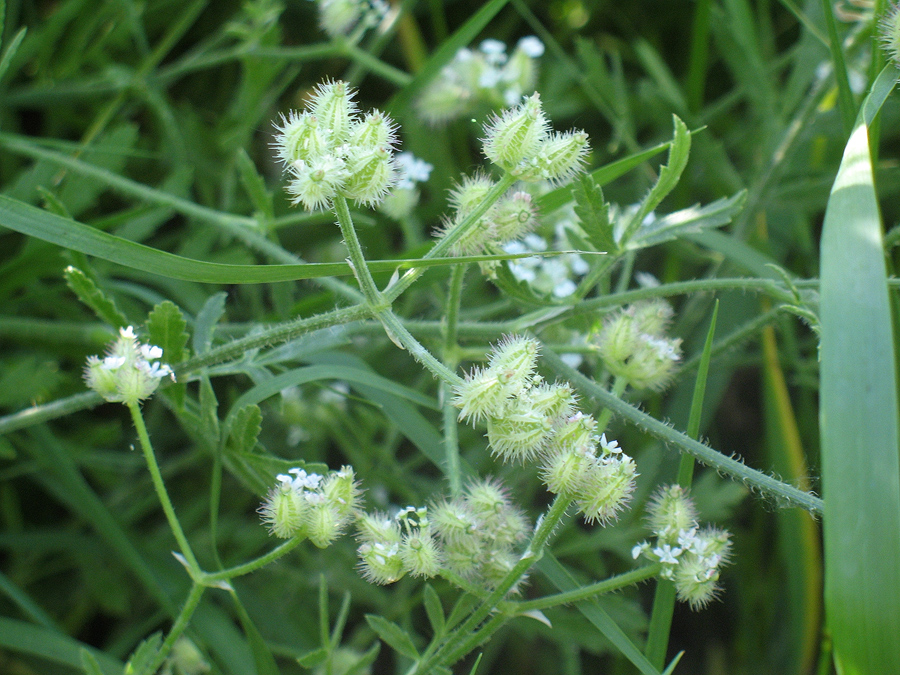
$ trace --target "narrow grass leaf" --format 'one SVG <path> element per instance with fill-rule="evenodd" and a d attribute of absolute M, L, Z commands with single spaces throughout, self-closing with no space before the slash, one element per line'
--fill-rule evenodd
<path fill-rule="evenodd" d="M 353 272 L 347 262 L 325 263 L 246 265 L 212 263 L 179 256 L 112 235 L 76 221 L 53 214 L 7 196 L 0 195 L 0 226 L 76 251 L 131 268 L 170 278 L 203 283 L 230 284 L 268 283 L 338 276 L 350 276 Z M 522 259 L 532 254 L 504 254 L 500 255 L 441 258 L 367 261 L 371 273 L 391 273 L 398 269 L 445 266 L 471 262 L 483 262 Z M 545 252 L 544 256 L 562 255 L 567 252 Z"/>
<path fill-rule="evenodd" d="M 0 616 L 0 647 L 11 652 L 40 658 L 55 664 L 63 665 L 78 669 L 82 665 L 81 650 L 87 650 L 93 656 L 106 675 L 120 675 L 123 670 L 123 664 L 107 654 L 86 646 L 82 643 L 55 630 L 37 626 L 27 622 Z"/>
<path fill-rule="evenodd" d="M 392 648 L 399 653 L 414 659 L 420 658 L 418 652 L 408 634 L 395 624 L 378 615 L 367 614 L 365 618 L 367 622 L 372 629 L 382 640 Z"/>
<path fill-rule="evenodd" d="M 595 600 L 578 602 L 575 607 L 644 675 L 659 675 L 659 670 L 655 668 L 620 628 Z M 564 592 L 577 589 L 579 585 L 553 555 L 545 552 L 541 560 L 537 563 L 536 567 L 559 591 Z"/>
<path fill-rule="evenodd" d="M 826 209 L 821 246 L 821 352 L 820 424 L 822 444 L 822 472 L 825 501 L 824 525 L 826 614 L 839 671 L 846 675 L 900 672 L 900 549 L 900 467 L 895 349 L 880 217 L 873 179 L 867 124 L 892 86 L 895 73 L 881 74 L 862 110 L 848 142 Z"/>

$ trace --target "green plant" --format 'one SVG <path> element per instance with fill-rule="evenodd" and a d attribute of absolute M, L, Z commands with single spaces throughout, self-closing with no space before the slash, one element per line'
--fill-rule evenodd
<path fill-rule="evenodd" d="M 539 10 L 517 0 L 458 5 L 366 2 L 122 3 L 92 8 L 83 0 L 0 4 L 0 239 L 0 337 L 2 574 L 1 655 L 15 671 L 109 673 L 446 672 L 717 672 L 716 653 L 733 673 L 877 673 L 898 671 L 900 509 L 892 270 L 896 228 L 883 237 L 878 203 L 897 189 L 891 169 L 878 170 L 879 139 L 889 156 L 897 110 L 890 99 L 896 73 L 872 47 L 879 18 L 888 48 L 897 13 L 882 6 L 697 1 L 690 16 L 634 16 L 635 8 L 557 2 Z M 824 531 L 824 621 L 822 611 L 819 517 Z M 690 39 L 674 48 L 666 39 L 675 24 Z M 729 422 L 750 414 L 753 423 L 729 432 Z"/>

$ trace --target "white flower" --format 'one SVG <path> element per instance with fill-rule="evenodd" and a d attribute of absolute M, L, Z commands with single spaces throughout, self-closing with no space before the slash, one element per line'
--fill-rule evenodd
<path fill-rule="evenodd" d="M 518 42 L 517 47 L 519 49 L 531 58 L 538 58 L 543 55 L 545 48 L 543 43 L 536 36 L 528 36 L 523 38 Z"/>
<path fill-rule="evenodd" d="M 663 544 L 662 546 L 658 546 L 651 551 L 658 558 L 660 563 L 673 565 L 678 563 L 678 558 L 683 552 L 682 548 L 672 546 L 668 544 Z"/>

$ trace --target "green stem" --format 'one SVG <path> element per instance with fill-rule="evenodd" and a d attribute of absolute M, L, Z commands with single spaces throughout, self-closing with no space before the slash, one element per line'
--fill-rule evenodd
<path fill-rule="evenodd" d="M 346 199 L 340 195 L 334 198 L 334 206 L 340 228 L 350 255 L 350 263 L 370 310 L 381 322 L 392 341 L 403 347 L 420 363 L 428 369 L 439 379 L 452 384 L 460 383 L 462 379 L 446 367 L 412 336 L 399 319 L 390 309 L 390 301 L 378 289 L 371 275 L 352 221 Z"/>
<path fill-rule="evenodd" d="M 599 416 L 595 433 L 600 434 L 604 433 L 613 413 L 609 407 L 605 407 Z M 628 383 L 626 379 L 620 376 L 616 376 L 611 393 L 617 398 L 621 397 Z"/>
<path fill-rule="evenodd" d="M 356 45 L 348 41 L 341 41 L 340 49 L 346 57 L 363 66 L 369 71 L 378 75 L 400 88 L 407 86 L 413 81 L 413 77 L 407 73 L 390 65 L 370 54 Z"/>
<path fill-rule="evenodd" d="M 198 580 L 206 585 L 214 585 L 218 582 L 225 581 L 250 573 L 282 557 L 291 551 L 304 541 L 305 537 L 293 537 L 266 554 L 249 562 L 230 568 L 213 573 L 203 573 Z"/>
<path fill-rule="evenodd" d="M 462 492 L 458 439 L 457 410 L 451 401 L 452 390 L 446 383 L 442 383 L 440 393 L 443 421 L 443 438 L 446 462 L 446 473 L 449 481 L 451 494 L 454 498 Z M 446 307 L 443 354 L 444 363 L 454 373 L 458 364 L 458 329 L 463 283 L 467 265 L 457 265 L 452 268 Z"/>
<path fill-rule="evenodd" d="M 237 339 L 186 361 L 176 366 L 176 377 L 180 380 L 186 375 L 202 368 L 239 358 L 247 351 L 263 347 L 269 347 L 289 341 L 312 331 L 361 320 L 371 317 L 371 311 L 362 304 L 330 311 L 316 316 L 292 320 L 243 338 Z"/>
<path fill-rule="evenodd" d="M 563 379 L 569 381 L 577 391 L 603 405 L 644 431 L 683 452 L 690 454 L 696 459 L 722 473 L 726 474 L 743 483 L 788 505 L 801 507 L 821 517 L 824 502 L 819 498 L 751 468 L 736 459 L 726 456 L 678 431 L 618 398 L 560 360 L 558 356 L 548 350 L 542 350 L 542 361 Z"/>
<path fill-rule="evenodd" d="M 333 205 L 341 232 L 350 257 L 350 263 L 364 297 L 373 312 L 377 312 L 380 308 L 386 304 L 371 275 L 353 224 L 346 198 L 339 194 L 333 201 Z"/>
<path fill-rule="evenodd" d="M 558 495 L 538 525 L 526 551 L 519 561 L 500 583 L 481 604 L 437 651 L 432 657 L 418 665 L 416 672 L 428 674 L 434 664 L 450 665 L 447 657 L 460 651 L 461 645 L 471 639 L 471 633 L 493 612 L 509 591 L 542 556 L 545 545 L 559 524 L 571 502 L 569 498 Z"/>
<path fill-rule="evenodd" d="M 157 496 L 162 506 L 170 527 L 175 537 L 181 552 L 188 565 L 192 579 L 203 573 L 202 572 L 178 520 L 166 490 L 152 447 L 138 402 L 127 404 L 137 431 L 139 439 Z"/>
<path fill-rule="evenodd" d="M 184 632 L 197 607 L 198 607 L 206 588 L 204 585 L 195 582 L 192 586 L 188 596 L 179 614 L 151 664 L 144 672 L 149 673 L 156 673 L 170 653 L 178 639 Z"/>
<path fill-rule="evenodd" d="M 437 359 L 422 345 L 417 341 L 394 313 L 388 309 L 378 311 L 377 316 L 384 326 L 391 338 L 407 349 L 414 358 L 434 374 L 440 380 L 452 385 L 462 384 L 463 379 Z"/>
<path fill-rule="evenodd" d="M 515 613 L 523 613 L 528 611 L 541 610 L 565 604 L 572 604 L 633 585 L 657 576 L 662 567 L 659 563 L 654 563 L 607 579 L 572 590 L 528 601 L 517 603 L 514 608 Z"/>

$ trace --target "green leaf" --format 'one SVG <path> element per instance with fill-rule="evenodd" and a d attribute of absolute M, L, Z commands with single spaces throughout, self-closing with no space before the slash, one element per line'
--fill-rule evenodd
<path fill-rule="evenodd" d="M 559 303 L 552 302 L 536 293 L 534 289 L 526 282 L 515 278 L 507 263 L 500 263 L 494 270 L 494 276 L 490 279 L 494 285 L 508 297 L 529 306 L 551 306 Z"/>
<path fill-rule="evenodd" d="M 167 300 L 157 304 L 149 314 L 146 323 L 146 327 L 149 343 L 159 347 L 163 350 L 163 362 L 173 366 L 185 360 L 188 354 L 185 348 L 189 338 L 187 331 L 187 323 L 184 316 L 179 307 L 171 301 Z"/>
<path fill-rule="evenodd" d="M 659 671 L 652 665 L 596 600 L 578 602 L 575 607 L 644 675 L 659 675 Z M 543 557 L 537 564 L 537 568 L 561 592 L 569 591 L 578 588 L 577 584 L 565 568 L 550 553 L 545 553 Z"/>
<path fill-rule="evenodd" d="M 369 667 L 376 660 L 381 648 L 381 643 L 376 643 L 368 650 L 364 654 L 354 665 L 344 672 L 344 675 L 359 675 L 369 672 Z"/>
<path fill-rule="evenodd" d="M 627 249 L 638 249 L 653 246 L 691 234 L 697 234 L 705 230 L 720 227 L 729 223 L 742 211 L 746 200 L 746 191 L 740 191 L 731 197 L 720 199 L 704 206 L 697 205 L 662 216 L 645 225 L 641 224 L 627 244 Z"/>
<path fill-rule="evenodd" d="M 437 593 L 430 584 L 426 584 L 423 591 L 423 601 L 429 621 L 436 636 L 444 635 L 445 619 L 441 602 Z"/>
<path fill-rule="evenodd" d="M 329 655 L 329 650 L 324 647 L 320 647 L 305 654 L 297 658 L 298 663 L 305 668 L 311 669 L 324 663 Z"/>
<path fill-rule="evenodd" d="M 672 144 L 669 150 L 668 163 L 661 167 L 657 181 L 626 225 L 620 240 L 620 245 L 628 245 L 631 239 L 646 218 L 676 186 L 687 163 L 689 156 L 691 144 L 691 136 L 686 126 L 677 116 L 673 115 L 674 134 Z"/>
<path fill-rule="evenodd" d="M 380 616 L 370 614 L 366 614 L 365 618 L 372 630 L 376 632 L 382 640 L 397 652 L 413 659 L 418 659 L 419 655 L 409 635 L 398 626 Z"/>
<path fill-rule="evenodd" d="M 613 227 L 609 219 L 609 204 L 605 201 L 601 187 L 590 175 L 583 175 L 573 190 L 576 205 L 575 212 L 579 219 L 582 230 L 586 233 L 591 243 L 597 251 L 606 252 L 614 252 L 618 249 L 613 234 Z"/>
<path fill-rule="evenodd" d="M 237 151 L 236 163 L 241 181 L 256 210 L 263 218 L 265 222 L 269 223 L 274 220 L 274 210 L 271 192 L 267 188 L 265 183 L 245 149 L 241 148 Z"/>
<path fill-rule="evenodd" d="M 253 404 L 241 408 L 234 416 L 229 433 L 230 445 L 234 452 L 243 453 L 248 453 L 254 450 L 261 429 L 262 415 L 261 410 L 258 405 Z"/>
<path fill-rule="evenodd" d="M 27 32 L 27 28 L 23 26 L 16 34 L 11 41 L 0 59 L 0 81 L 1 81 L 9 68 L 18 49 L 24 39 Z"/>
<path fill-rule="evenodd" d="M 150 667 L 158 654 L 162 643 L 162 632 L 156 632 L 141 642 L 133 653 L 126 665 L 124 671 L 124 675 L 148 675 L 150 672 Z"/>
<path fill-rule="evenodd" d="M 847 143 L 826 209 L 821 242 L 821 333 L 820 404 L 821 458 L 824 499 L 825 605 L 838 671 L 848 675 L 900 672 L 900 538 L 900 426 L 898 411 L 895 345 L 880 214 L 875 189 L 867 126 L 895 84 L 897 72 L 888 66 L 876 80 Z"/>
<path fill-rule="evenodd" d="M 194 326 L 193 347 L 195 354 L 199 355 L 208 352 L 212 345 L 216 325 L 225 312 L 225 303 L 228 293 L 220 292 L 209 297 L 197 315 Z"/>
<path fill-rule="evenodd" d="M 117 329 L 126 327 L 130 324 L 127 319 L 118 309 L 113 301 L 107 297 L 85 273 L 73 266 L 68 266 L 63 273 L 68 286 L 74 292 L 81 302 L 90 308 L 101 320 Z"/>
<path fill-rule="evenodd" d="M 115 658 L 86 645 L 56 630 L 36 625 L 32 623 L 0 616 L 0 646 L 6 654 L 19 654 L 38 658 L 46 662 L 63 665 L 76 670 L 82 667 L 85 661 L 82 652 L 88 652 L 101 667 L 103 675 L 122 675 L 123 664 Z"/>
<path fill-rule="evenodd" d="M 598 168 L 591 172 L 590 175 L 598 186 L 604 186 L 645 162 L 661 152 L 672 147 L 674 141 L 666 141 L 650 148 L 627 156 Z M 549 213 L 563 206 L 572 200 L 573 185 L 569 184 L 560 187 L 542 196 L 536 200 L 536 207 L 540 213 Z M 699 129 L 689 133 L 696 133 L 703 129 Z"/>
<path fill-rule="evenodd" d="M 104 675 L 96 658 L 88 649 L 82 648 L 80 651 L 80 656 L 82 668 L 86 675 Z"/>
<path fill-rule="evenodd" d="M 224 264 L 201 261 L 173 254 L 115 236 L 70 219 L 61 217 L 4 195 L 0 195 L 0 226 L 76 251 L 134 269 L 173 279 L 218 284 L 244 284 L 267 283 L 352 275 L 352 270 L 347 262 L 256 265 Z M 528 256 L 519 254 L 366 261 L 371 273 L 390 273 L 402 269 L 439 267 L 466 263 L 516 259 Z"/>
<path fill-rule="evenodd" d="M 200 411 L 201 433 L 210 445 L 210 447 L 218 447 L 220 436 L 220 428 L 217 410 L 218 410 L 218 402 L 214 391 L 211 384 L 210 379 L 207 375 L 203 375 L 200 379 L 199 397 Z"/>

